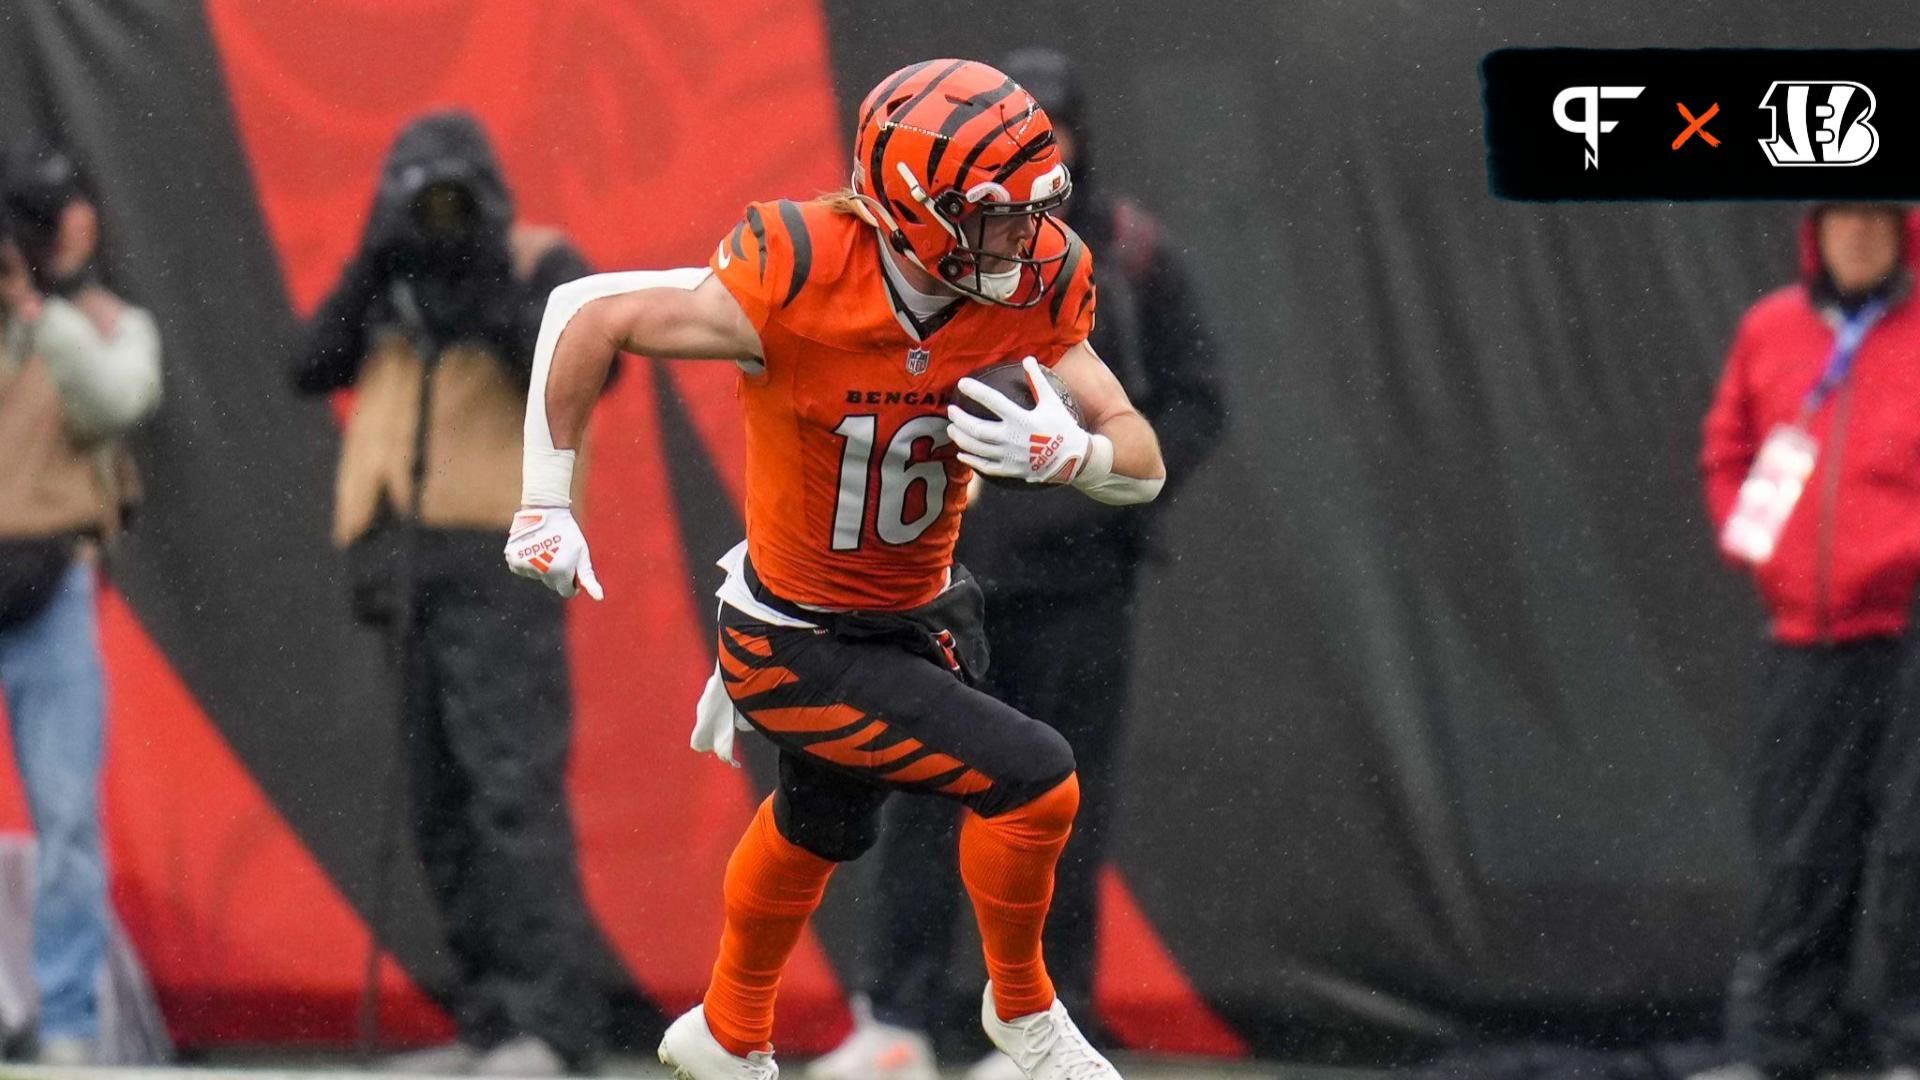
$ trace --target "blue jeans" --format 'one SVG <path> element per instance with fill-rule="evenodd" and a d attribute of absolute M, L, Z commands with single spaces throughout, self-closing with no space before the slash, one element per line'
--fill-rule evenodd
<path fill-rule="evenodd" d="M 104 740 L 104 684 L 97 625 L 95 568 L 91 560 L 76 557 L 47 608 L 29 621 L 0 632 L 0 690 L 4 691 L 14 748 L 38 840 L 32 959 L 41 998 L 40 1038 L 97 1036 L 95 981 L 103 960 L 107 925 L 106 877 L 100 830 L 98 792 Z"/>

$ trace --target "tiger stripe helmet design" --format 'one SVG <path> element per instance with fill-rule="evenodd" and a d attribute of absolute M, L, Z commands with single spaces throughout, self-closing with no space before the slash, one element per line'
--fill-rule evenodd
<path fill-rule="evenodd" d="M 859 114 L 851 185 L 892 248 L 959 292 L 981 301 L 1023 308 L 1039 303 L 1055 284 L 1067 251 L 1064 228 L 1051 214 L 1071 195 L 1071 177 L 1056 144 L 1052 124 L 1033 97 L 1005 74 L 983 62 L 941 58 L 911 65 L 887 77 L 864 99 Z M 1034 219 L 1019 252 L 982 252 L 988 219 L 1023 216 Z M 1005 281 L 1017 271 L 1018 282 Z"/>

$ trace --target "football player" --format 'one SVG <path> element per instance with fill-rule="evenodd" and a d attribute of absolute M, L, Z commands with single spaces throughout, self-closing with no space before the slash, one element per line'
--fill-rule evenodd
<path fill-rule="evenodd" d="M 1079 802 L 1072 752 L 1058 733 L 972 687 L 985 668 L 980 590 L 951 558 L 972 473 L 1064 487 L 1112 504 L 1143 503 L 1158 494 L 1165 474 L 1154 432 L 1086 341 L 1096 310 L 1091 254 L 1054 215 L 1072 189 L 1048 119 L 1030 95 L 994 67 L 947 58 L 914 64 L 886 78 L 860 105 L 851 188 L 818 201 L 755 203 L 719 245 L 707 268 L 597 275 L 564 286 L 552 295 L 536 352 L 526 420 L 523 504 L 505 550 L 510 568 L 567 594 L 603 595 L 567 500 L 574 453 L 611 360 L 620 349 L 654 357 L 731 359 L 741 365 L 746 447 L 747 540 L 726 555 L 716 672 L 701 703 L 693 744 L 731 760 L 735 723 L 752 726 L 779 747 L 779 787 L 756 814 L 726 867 L 720 951 L 704 1001 L 671 1024 L 659 1057 L 690 1080 L 776 1077 L 770 1041 L 779 976 L 835 867 L 873 844 L 881 803 L 896 790 L 951 799 L 967 808 L 960 839 L 962 878 L 978 919 L 989 976 L 981 1016 L 989 1038 L 1032 1078 L 1115 1077 L 1055 997 L 1040 951 L 1055 865 Z M 1007 359 L 1025 359 L 1031 408 L 966 376 Z M 1085 417 L 1078 423 L 1040 367 L 1060 377 Z M 963 412 L 956 394 L 972 396 L 993 418 Z"/>

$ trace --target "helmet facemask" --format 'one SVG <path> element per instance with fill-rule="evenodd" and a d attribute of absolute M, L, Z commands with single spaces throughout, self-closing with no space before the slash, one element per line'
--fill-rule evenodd
<path fill-rule="evenodd" d="M 1057 179 L 1048 181 L 1048 194 L 1021 202 L 1011 201 L 1005 188 L 994 182 L 981 183 L 965 194 L 951 190 L 929 201 L 929 209 L 953 237 L 954 247 L 931 268 L 943 283 L 966 296 L 982 302 L 1018 308 L 1032 307 L 1043 299 L 1066 256 L 1065 227 L 1053 214 L 1071 195 L 1071 183 L 1062 165 Z M 1029 218 L 1032 222 L 1013 251 L 994 251 L 988 243 L 988 231 L 995 223 L 1014 218 Z M 1043 231 L 1053 230 L 1059 243 L 1041 244 Z M 1043 258 L 1033 253 L 1048 247 L 1057 253 Z"/>
<path fill-rule="evenodd" d="M 1021 308 L 1036 306 L 1057 283 L 1072 236 L 1054 215 L 1071 192 L 1071 178 L 1057 148 L 1050 121 L 1031 96 L 1005 74 L 977 61 L 946 59 L 910 64 L 879 84 L 861 104 L 851 188 L 861 208 L 891 250 L 955 292 L 979 302 Z"/>

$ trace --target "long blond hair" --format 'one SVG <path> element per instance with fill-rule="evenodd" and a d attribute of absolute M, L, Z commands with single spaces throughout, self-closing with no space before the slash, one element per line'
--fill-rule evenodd
<path fill-rule="evenodd" d="M 867 205 L 868 199 L 850 187 L 844 187 L 819 195 L 817 200 L 825 205 L 832 211 L 857 217 L 869 224 L 878 227 L 879 223 L 871 208 Z"/>

